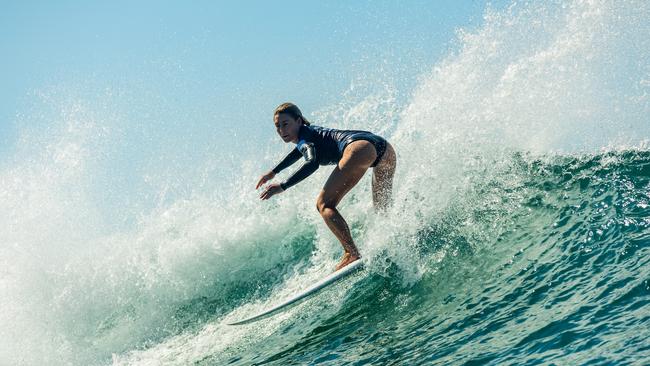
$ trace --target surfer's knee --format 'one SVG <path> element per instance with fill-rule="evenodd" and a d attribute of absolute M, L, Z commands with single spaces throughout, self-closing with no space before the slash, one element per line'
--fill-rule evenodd
<path fill-rule="evenodd" d="M 321 196 L 319 196 L 316 202 L 316 208 L 318 212 L 322 215 L 326 214 L 328 210 L 335 209 L 336 205 L 333 203 L 325 199 Z"/>
<path fill-rule="evenodd" d="M 322 200 L 317 200 L 316 204 L 316 208 L 317 210 L 321 215 L 329 208 L 327 204 Z"/>

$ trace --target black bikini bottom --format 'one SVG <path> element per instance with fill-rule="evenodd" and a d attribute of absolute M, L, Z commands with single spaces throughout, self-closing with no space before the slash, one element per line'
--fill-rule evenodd
<path fill-rule="evenodd" d="M 355 133 L 346 139 L 345 147 L 353 141 L 364 140 L 368 141 L 372 143 L 376 150 L 377 156 L 371 167 L 375 167 L 379 162 L 383 156 L 386 151 L 387 147 L 387 141 L 382 137 L 369 132 L 363 132 Z"/>

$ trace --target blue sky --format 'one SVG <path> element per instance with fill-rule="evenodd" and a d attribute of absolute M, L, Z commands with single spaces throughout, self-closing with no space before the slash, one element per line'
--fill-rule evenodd
<path fill-rule="evenodd" d="M 77 142 L 89 150 L 82 175 L 92 200 L 115 222 L 115 212 L 143 212 L 166 201 L 241 181 L 242 161 L 253 162 L 255 171 L 270 168 L 274 157 L 280 158 L 289 148 L 276 138 L 272 122 L 272 110 L 283 101 L 294 101 L 307 114 L 340 103 L 351 84 L 361 80 L 371 85 L 389 82 L 397 89 L 397 97 L 408 98 L 418 80 L 454 47 L 455 30 L 480 26 L 487 1 L 241 1 L 104 1 L 16 1 L 4 3 L 0 15 L 0 139 L 0 166 L 29 165 L 35 154 L 49 154 L 48 144 L 66 134 L 65 114 L 78 104 L 83 107 L 78 119 L 92 119 L 95 137 Z M 500 8 L 506 1 L 491 1 L 491 7 Z"/>
<path fill-rule="evenodd" d="M 195 1 L 191 2 L 169 1 L 63 1 L 16 1 L 3 3 L 0 15 L 0 51 L 3 56 L 0 69 L 0 156 L 10 154 L 18 130 L 31 119 L 19 117 L 36 113 L 34 92 L 56 86 L 83 98 L 94 98 L 99 90 L 114 89 L 137 95 L 143 111 L 152 99 L 165 99 L 167 112 L 155 122 L 172 130 L 193 128 L 198 131 L 207 131 L 213 126 L 231 126 L 231 121 L 244 118 L 248 121 L 270 120 L 269 114 L 276 105 L 286 100 L 296 101 L 306 111 L 336 102 L 355 77 L 380 69 L 388 78 L 401 78 L 405 89 L 447 52 L 455 29 L 479 24 L 486 3 L 482 1 L 287 1 L 279 2 L 255 1 Z M 246 133 L 270 136 L 273 132 L 252 128 Z M 125 104 L 127 114 L 139 108 Z M 151 110 L 160 106 L 151 102 Z"/>
<path fill-rule="evenodd" d="M 276 138 L 271 113 L 280 102 L 293 101 L 309 116 L 312 111 L 339 104 L 352 83 L 362 80 L 370 84 L 388 81 L 407 99 L 418 79 L 453 49 L 456 29 L 479 27 L 487 2 L 483 1 L 251 1 L 104 1 L 15 1 L 2 3 L 0 28 L 0 167 L 26 166 L 27 171 L 39 171 L 47 161 L 51 144 L 66 136 L 66 113 L 81 104 L 78 120 L 93 120 L 91 136 L 72 141 L 88 150 L 80 182 L 71 182 L 70 190 L 85 190 L 93 205 L 101 209 L 109 225 L 131 225 L 136 216 L 175 199 L 202 192 L 229 191 L 224 185 L 241 183 L 242 161 L 253 162 L 253 171 L 270 168 L 274 157 L 280 158 L 289 147 Z M 502 7 L 504 2 L 491 2 L 494 8 Z"/>

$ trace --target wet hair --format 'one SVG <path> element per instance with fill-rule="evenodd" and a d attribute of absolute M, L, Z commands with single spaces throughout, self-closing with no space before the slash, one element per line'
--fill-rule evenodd
<path fill-rule="evenodd" d="M 276 109 L 275 108 L 274 117 L 282 113 L 290 115 L 293 118 L 297 120 L 299 116 L 302 120 L 303 124 L 309 126 L 310 122 L 303 116 L 299 108 L 295 104 L 288 102 L 280 104 Z"/>

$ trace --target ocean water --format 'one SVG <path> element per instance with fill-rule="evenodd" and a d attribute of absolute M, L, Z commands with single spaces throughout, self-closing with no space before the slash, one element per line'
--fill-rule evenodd
<path fill-rule="evenodd" d="M 459 30 L 452 52 L 426 72 L 404 102 L 388 89 L 349 98 L 311 113 L 316 124 L 342 128 L 370 129 L 386 135 L 399 153 L 393 207 L 383 215 L 372 210 L 369 176 L 364 178 L 340 205 L 368 268 L 288 311 L 256 323 L 234 327 L 224 323 L 253 314 L 305 288 L 332 270 L 342 250 L 315 210 L 313 201 L 330 169 L 323 167 L 306 182 L 264 204 L 250 187 L 259 174 L 258 155 L 242 155 L 230 163 L 237 168 L 227 187 L 209 188 L 216 161 L 196 162 L 201 168 L 182 171 L 191 177 L 169 186 L 167 170 L 142 177 L 152 193 L 135 202 L 110 203 L 121 193 L 103 185 L 109 175 L 128 187 L 132 178 L 107 168 L 126 138 L 110 128 L 121 112 L 97 103 L 51 97 L 57 119 L 46 133 L 24 130 L 15 155 L 0 167 L 0 364 L 5 365 L 449 365 L 536 365 L 646 365 L 650 359 L 650 41 L 650 3 L 643 1 L 577 1 L 517 2 L 503 10 L 486 9 L 482 24 L 475 29 Z M 282 152 L 267 151 L 264 162 L 270 165 Z M 120 209 L 138 213 L 120 221 Z M 48 113 L 39 109 L 28 120 Z M 57 92 L 43 91 L 46 100 Z"/>

